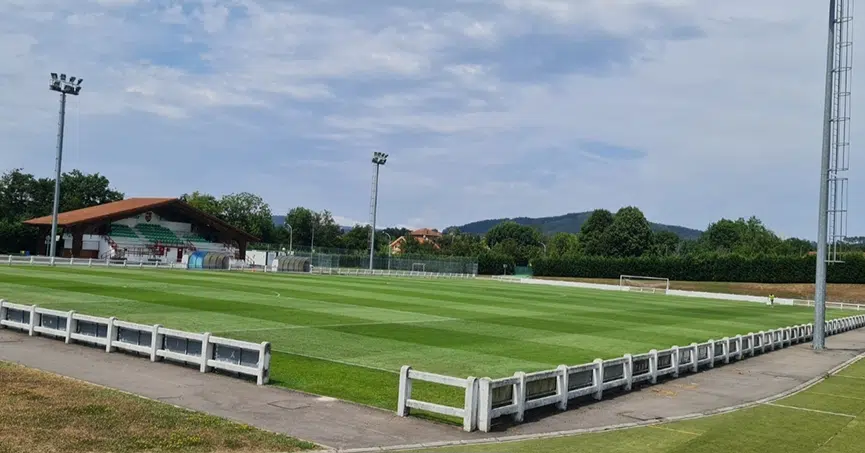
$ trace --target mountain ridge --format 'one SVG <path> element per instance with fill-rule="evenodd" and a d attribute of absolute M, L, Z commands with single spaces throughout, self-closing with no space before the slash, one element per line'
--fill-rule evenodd
<path fill-rule="evenodd" d="M 491 219 L 477 221 L 458 226 L 448 227 L 445 231 L 452 228 L 458 228 L 462 233 L 484 234 L 497 224 L 506 221 L 513 221 L 521 225 L 538 226 L 543 234 L 553 234 L 561 232 L 578 233 L 581 227 L 592 213 L 588 212 L 580 212 L 555 216 L 534 218 L 526 217 Z M 649 222 L 653 231 L 670 231 L 682 238 L 691 240 L 696 239 L 702 234 L 701 230 L 680 226 Z"/>

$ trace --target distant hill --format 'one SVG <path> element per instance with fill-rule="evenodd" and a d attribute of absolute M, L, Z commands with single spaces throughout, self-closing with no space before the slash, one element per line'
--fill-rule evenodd
<path fill-rule="evenodd" d="M 581 212 L 552 217 L 533 218 L 521 217 L 509 219 L 495 219 L 479 221 L 456 227 L 462 232 L 476 234 L 484 234 L 499 223 L 510 220 L 522 225 L 538 226 L 543 233 L 552 234 L 561 232 L 578 233 L 582 225 L 590 216 L 592 212 Z M 653 223 L 649 223 L 653 231 L 671 231 L 683 239 L 696 239 L 701 235 L 702 231 L 685 227 Z"/>

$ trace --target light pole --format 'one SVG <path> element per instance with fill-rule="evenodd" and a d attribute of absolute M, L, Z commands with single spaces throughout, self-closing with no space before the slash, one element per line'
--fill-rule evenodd
<path fill-rule="evenodd" d="M 374 167 L 374 169 L 371 198 L 371 221 L 370 244 L 369 270 L 373 270 L 374 264 L 374 255 L 375 235 L 377 208 L 377 197 L 378 187 L 379 169 L 381 165 L 385 165 L 388 155 L 381 152 L 374 152 L 372 160 Z"/>
<path fill-rule="evenodd" d="M 291 225 L 287 223 L 285 223 L 285 225 L 290 231 L 290 238 L 289 251 L 291 255 L 292 249 L 293 251 L 292 245 L 293 247 L 293 229 Z"/>
<path fill-rule="evenodd" d="M 65 119 L 66 95 L 79 95 L 83 79 L 74 77 L 70 77 L 68 81 L 66 74 L 51 73 L 51 81 L 49 87 L 51 91 L 55 91 L 60 93 L 60 104 L 55 171 L 55 183 L 53 204 L 51 234 L 50 239 L 50 249 L 49 254 L 51 258 L 51 264 L 53 265 L 56 254 L 56 250 L 60 193 L 60 186 Z"/>
<path fill-rule="evenodd" d="M 542 242 L 540 242 L 540 245 L 543 246 L 544 251 L 544 255 L 546 258 L 547 252 L 547 245 Z"/>

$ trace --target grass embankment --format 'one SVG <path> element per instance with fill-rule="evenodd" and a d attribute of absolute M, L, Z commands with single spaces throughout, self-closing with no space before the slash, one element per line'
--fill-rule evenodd
<path fill-rule="evenodd" d="M 483 445 L 452 447 L 428 451 L 428 453 L 561 453 L 584 452 L 623 453 L 763 453 L 775 451 L 787 453 L 861 453 L 865 448 L 865 359 L 808 390 L 768 405 L 762 405 L 732 413 L 695 420 L 613 432 L 541 440 Z"/>
<path fill-rule="evenodd" d="M 0 362 L 0 453 L 145 452 L 165 452 L 172 451 L 241 453 L 292 452 L 317 448 L 312 444 L 222 419 L 17 365 Z"/>
<path fill-rule="evenodd" d="M 731 282 L 702 282 L 670 281 L 670 288 L 677 290 L 761 296 L 767 296 L 773 293 L 776 297 L 813 300 L 815 291 L 814 284 L 782 284 Z M 829 301 L 842 302 L 865 303 L 865 285 L 857 284 L 827 284 L 827 297 Z M 569 281 L 615 285 L 619 285 L 619 280 L 615 279 L 558 278 L 546 277 L 535 277 L 541 279 Z"/>

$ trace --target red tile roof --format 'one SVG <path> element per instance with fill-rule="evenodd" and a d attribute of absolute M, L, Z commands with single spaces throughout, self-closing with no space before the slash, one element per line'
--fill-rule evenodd
<path fill-rule="evenodd" d="M 90 223 L 109 218 L 116 218 L 125 214 L 131 215 L 165 205 L 179 200 L 176 198 L 131 198 L 123 200 L 86 208 L 60 213 L 58 216 L 58 226 L 70 226 L 83 223 Z M 35 225 L 51 225 L 52 221 L 52 215 L 26 220 L 24 224 Z"/>

